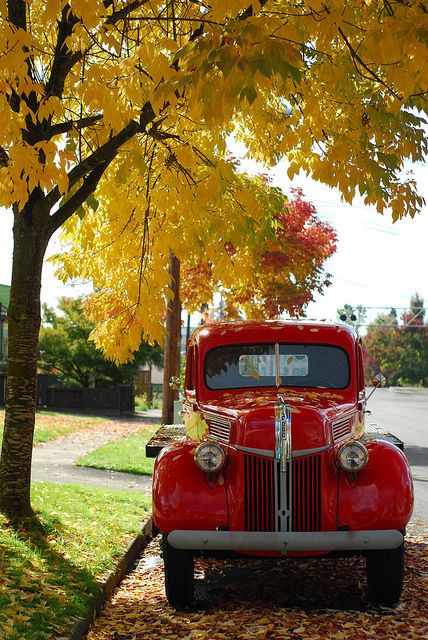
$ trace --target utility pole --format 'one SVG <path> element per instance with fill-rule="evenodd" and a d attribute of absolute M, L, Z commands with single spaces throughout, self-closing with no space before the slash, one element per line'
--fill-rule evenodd
<path fill-rule="evenodd" d="M 178 350 L 178 342 L 180 331 L 181 320 L 180 315 L 180 260 L 170 252 L 170 262 L 169 266 L 170 284 L 172 295 L 168 302 L 166 318 L 166 332 L 164 348 L 163 400 L 162 405 L 162 424 L 172 424 L 174 416 L 174 401 L 178 392 L 170 386 L 171 378 L 177 376 Z"/>

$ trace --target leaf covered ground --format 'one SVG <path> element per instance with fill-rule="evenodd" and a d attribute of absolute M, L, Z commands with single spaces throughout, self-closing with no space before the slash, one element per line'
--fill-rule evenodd
<path fill-rule="evenodd" d="M 178 612 L 168 605 L 164 594 L 163 571 L 158 538 L 151 543 L 135 571 L 126 578 L 88 635 L 86 640 L 162 640 L 170 638 L 186 640 L 310 639 L 359 640 L 426 639 L 428 635 L 428 536 L 415 533 L 408 535 L 406 550 L 406 581 L 403 595 L 396 609 L 371 607 L 365 596 L 365 568 L 363 559 L 298 560 L 283 562 L 259 560 L 240 561 L 201 559 L 196 561 L 196 580 L 195 603 L 191 610 Z"/>
<path fill-rule="evenodd" d="M 112 424 L 109 419 L 91 416 L 69 414 L 57 412 L 48 412 L 40 411 L 36 413 L 34 439 L 34 444 L 37 444 L 49 441 L 65 435 L 90 428 L 95 428 L 102 429 L 107 428 Z M 0 409 L 0 443 L 2 439 L 3 426 L 5 414 L 4 409 Z"/>

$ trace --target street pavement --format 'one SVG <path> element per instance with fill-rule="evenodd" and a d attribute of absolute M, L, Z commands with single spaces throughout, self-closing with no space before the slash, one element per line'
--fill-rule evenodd
<path fill-rule="evenodd" d="M 368 404 L 368 408 L 372 413 L 367 418 L 367 422 L 376 422 L 399 438 L 404 442 L 404 450 L 411 467 L 415 491 L 415 505 L 413 518 L 428 523 L 428 389 L 417 390 L 394 388 L 376 389 Z M 385 473 L 389 472 L 385 468 Z"/>

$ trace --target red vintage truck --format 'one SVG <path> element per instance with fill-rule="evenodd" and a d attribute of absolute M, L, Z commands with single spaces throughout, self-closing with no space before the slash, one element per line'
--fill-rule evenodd
<path fill-rule="evenodd" d="M 153 481 L 153 521 L 155 530 L 162 534 L 166 592 L 170 604 L 179 607 L 190 605 L 194 595 L 194 555 L 227 552 L 234 556 L 276 557 L 280 558 L 361 554 L 366 557 L 368 596 L 371 603 L 392 606 L 399 600 L 402 590 L 404 566 L 404 532 L 413 510 L 413 487 L 409 465 L 402 450 L 403 443 L 375 424 L 366 424 L 367 407 L 361 340 L 349 325 L 293 321 L 254 321 L 208 325 L 195 330 L 188 344 L 183 405 L 185 426 L 163 427 L 148 446 L 148 455 L 157 455 Z M 374 386 L 383 383 L 379 375 Z"/>

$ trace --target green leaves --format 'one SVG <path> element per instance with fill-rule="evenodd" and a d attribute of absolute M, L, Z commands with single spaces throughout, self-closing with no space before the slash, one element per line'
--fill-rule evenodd
<path fill-rule="evenodd" d="M 390 313 L 381 314 L 368 326 L 364 344 L 368 381 L 379 371 L 385 374 L 390 385 L 428 386 L 428 326 L 425 320 L 424 300 L 416 293 L 411 299 L 409 310 L 398 316 L 395 309 L 391 309 Z"/>
<path fill-rule="evenodd" d="M 245 87 L 240 93 L 239 98 L 241 102 L 245 97 L 251 106 L 252 102 L 253 103 L 257 96 L 257 92 L 254 87 L 250 86 L 249 87 Z"/>
<path fill-rule="evenodd" d="M 59 299 L 57 312 L 48 308 L 44 310 L 44 325 L 41 329 L 39 344 L 39 367 L 46 372 L 59 372 L 62 380 L 69 384 L 77 384 L 83 387 L 89 387 L 91 383 L 95 382 L 100 386 L 131 382 L 140 365 L 148 363 L 161 365 L 162 355 L 159 346 L 150 346 L 143 340 L 137 351 L 133 354 L 133 361 L 121 367 L 106 359 L 101 351 L 95 347 L 89 336 L 95 325 L 85 317 L 82 308 L 82 299 L 64 298 Z"/>
<path fill-rule="evenodd" d="M 92 210 L 92 211 L 96 212 L 98 208 L 99 204 L 99 200 L 96 198 L 94 194 L 92 194 L 87 198 L 86 203 Z"/>

